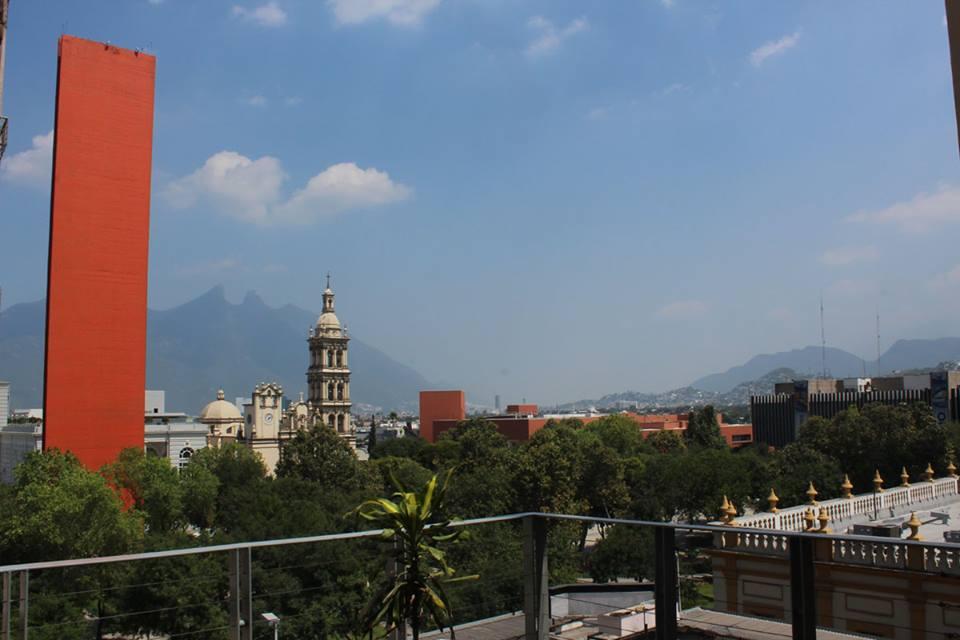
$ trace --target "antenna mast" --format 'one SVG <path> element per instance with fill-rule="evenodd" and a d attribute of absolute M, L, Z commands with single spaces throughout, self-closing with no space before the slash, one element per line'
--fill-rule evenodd
<path fill-rule="evenodd" d="M 881 373 L 881 353 L 880 322 L 879 308 L 877 308 L 876 317 L 876 337 L 877 359 L 877 375 L 879 376 Z"/>
<path fill-rule="evenodd" d="M 826 355 L 825 328 L 824 330 L 824 315 L 823 296 L 821 291 L 820 302 L 820 317 L 821 339 L 822 374 L 823 379 L 827 378 Z"/>

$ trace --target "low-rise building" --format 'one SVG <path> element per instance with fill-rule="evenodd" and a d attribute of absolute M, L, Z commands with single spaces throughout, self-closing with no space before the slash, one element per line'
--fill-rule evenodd
<path fill-rule="evenodd" d="M 797 439 L 801 427 L 810 416 L 830 418 L 852 406 L 862 407 L 868 404 L 900 405 L 920 402 L 928 404 L 939 422 L 960 420 L 960 405 L 957 400 L 960 387 L 960 371 L 935 371 L 927 374 L 848 379 L 805 379 L 776 384 L 773 394 L 751 396 L 751 417 L 756 441 L 775 447 L 782 447 Z"/>
<path fill-rule="evenodd" d="M 506 414 L 482 417 L 494 424 L 498 432 L 512 441 L 526 441 L 552 420 L 577 419 L 585 425 L 611 414 L 595 413 L 541 414 L 536 404 L 507 404 Z M 429 430 L 421 429 L 421 435 L 433 443 L 443 433 L 453 429 L 466 418 L 464 391 L 443 391 L 439 392 L 421 392 L 421 425 L 429 423 Z M 625 416 L 635 422 L 643 437 L 647 438 L 661 431 L 684 431 L 689 423 L 690 414 L 639 414 L 625 411 L 615 415 Z M 717 413 L 718 427 L 727 444 L 732 447 L 744 446 L 753 443 L 753 429 L 751 424 L 729 424 L 724 422 L 722 413 Z"/>
<path fill-rule="evenodd" d="M 714 534 L 714 548 L 709 551 L 712 562 L 715 609 L 737 614 L 791 621 L 790 544 L 782 532 L 808 532 L 828 535 L 813 541 L 817 620 L 820 627 L 878 637 L 910 639 L 960 637 L 960 546 L 953 543 L 960 539 L 960 498 L 956 469 L 950 464 L 947 477 L 935 479 L 929 466 L 922 480 L 911 484 L 905 476 L 901 486 L 853 496 L 846 481 L 842 487 L 845 497 L 819 502 L 812 484 L 809 504 L 778 510 L 775 492 L 771 494 L 769 511 L 738 518 L 736 507 L 727 504 L 721 509 L 728 515 L 720 523 L 730 530 Z M 905 545 L 908 540 L 940 541 L 943 546 L 927 547 Z M 868 537 L 831 539 L 836 534 Z M 757 528 L 771 533 L 756 533 Z"/>

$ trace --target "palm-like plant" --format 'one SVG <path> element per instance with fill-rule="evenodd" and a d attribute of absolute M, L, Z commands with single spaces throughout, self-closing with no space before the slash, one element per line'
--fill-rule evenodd
<path fill-rule="evenodd" d="M 418 640 L 421 626 L 431 622 L 441 630 L 448 628 L 453 632 L 450 600 L 444 588 L 445 584 L 473 579 L 478 576 L 454 577 L 455 570 L 447 564 L 445 553 L 438 545 L 455 542 L 464 530 L 452 528 L 450 519 L 441 516 L 435 521 L 441 511 L 451 472 L 447 472 L 441 485 L 435 474 L 421 491 L 407 491 L 394 480 L 398 490 L 391 498 L 380 498 L 365 501 L 354 510 L 355 514 L 384 530 L 381 538 L 393 541 L 393 552 L 396 565 L 395 575 L 382 588 L 368 606 L 364 621 L 365 629 L 370 631 L 383 622 L 389 631 L 409 623 L 414 640 Z"/>

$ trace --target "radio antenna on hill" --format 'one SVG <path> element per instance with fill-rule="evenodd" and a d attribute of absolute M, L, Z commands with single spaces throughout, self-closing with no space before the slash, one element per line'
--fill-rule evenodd
<path fill-rule="evenodd" d="M 824 324 L 824 314 L 823 295 L 821 291 L 820 300 L 820 318 L 821 340 L 822 375 L 823 379 L 827 378 L 826 353 L 825 331 Z"/>
<path fill-rule="evenodd" d="M 879 308 L 877 306 L 876 319 L 876 338 L 877 360 L 877 375 L 879 376 L 881 373 L 881 353 L 880 322 Z"/>

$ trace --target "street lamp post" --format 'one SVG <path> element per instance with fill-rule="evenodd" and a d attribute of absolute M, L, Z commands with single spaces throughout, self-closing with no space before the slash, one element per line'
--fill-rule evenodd
<path fill-rule="evenodd" d="M 263 619 L 267 621 L 268 625 L 273 629 L 274 640 L 279 640 L 279 628 L 280 618 L 276 615 L 270 612 L 266 612 L 261 614 Z"/>

